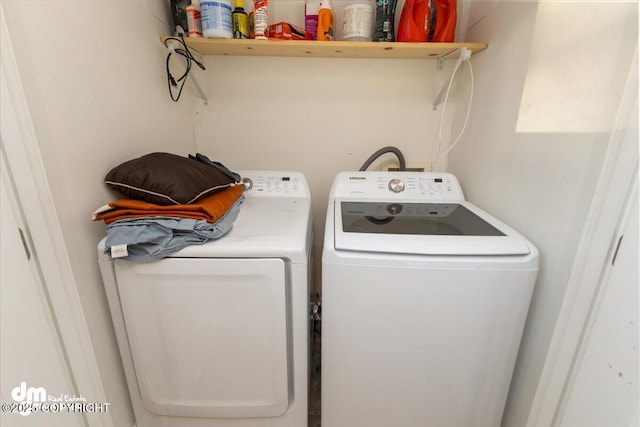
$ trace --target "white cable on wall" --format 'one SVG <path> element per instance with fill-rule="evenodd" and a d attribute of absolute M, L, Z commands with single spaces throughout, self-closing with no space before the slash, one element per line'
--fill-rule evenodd
<path fill-rule="evenodd" d="M 462 128 L 458 135 L 454 141 L 449 147 L 437 160 L 438 161 L 442 160 L 454 147 L 460 140 L 466 128 L 468 121 L 472 104 L 473 99 L 474 85 L 474 79 L 472 66 L 469 61 L 465 61 L 469 67 L 470 77 L 470 86 L 471 86 L 468 105 L 465 117 Z M 442 127 L 442 120 L 441 125 Z M 444 108 L 443 111 L 444 114 Z"/>
<path fill-rule="evenodd" d="M 457 62 L 452 73 L 452 77 L 449 81 L 446 91 L 444 99 L 441 117 L 438 130 L 437 148 L 438 148 L 436 155 L 434 157 L 435 160 L 432 164 L 431 170 L 434 170 L 434 165 L 439 163 L 456 145 L 460 140 L 466 128 L 470 114 L 473 99 L 474 85 L 474 81 L 473 70 L 469 59 L 465 59 L 465 60 Z M 443 146 L 442 137 L 442 133 L 444 125 L 444 121 L 450 90 L 456 75 L 461 68 L 463 63 L 467 63 L 470 73 L 470 91 L 469 100 L 462 128 L 454 140 L 449 144 L 444 153 L 440 156 Z"/>

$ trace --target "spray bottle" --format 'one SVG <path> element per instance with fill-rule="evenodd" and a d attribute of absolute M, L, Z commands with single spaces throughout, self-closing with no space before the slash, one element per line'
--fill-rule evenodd
<path fill-rule="evenodd" d="M 333 19 L 333 12 L 329 0 L 323 0 L 318 14 L 317 41 L 330 41 L 334 40 Z"/>

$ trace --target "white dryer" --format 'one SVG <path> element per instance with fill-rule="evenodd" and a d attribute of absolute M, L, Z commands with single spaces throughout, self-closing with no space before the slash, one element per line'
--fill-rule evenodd
<path fill-rule="evenodd" d="M 309 354 L 309 309 L 312 229 L 310 192 L 304 176 L 295 172 L 238 171 L 250 181 L 240 213 L 230 232 L 220 239 L 201 245 L 188 247 L 167 258 L 147 263 L 114 260 L 104 253 L 104 239 L 98 246 L 99 263 L 121 354 L 129 390 L 138 427 L 299 427 L 307 425 Z"/>
<path fill-rule="evenodd" d="M 534 246 L 514 230 L 465 200 L 459 184 L 454 175 L 442 173 L 385 172 L 345 172 L 337 175 L 331 189 L 327 213 L 322 266 L 322 427 L 426 427 L 499 427 L 538 270 L 538 252 Z"/>

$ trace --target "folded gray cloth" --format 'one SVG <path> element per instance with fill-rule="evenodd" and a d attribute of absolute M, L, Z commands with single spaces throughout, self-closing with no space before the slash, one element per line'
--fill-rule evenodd
<path fill-rule="evenodd" d="M 108 225 L 105 246 L 105 254 L 111 254 L 111 247 L 126 247 L 126 256 L 118 257 L 126 260 L 140 262 L 151 261 L 163 258 L 187 246 L 192 245 L 202 244 L 210 240 L 217 239 L 225 235 L 232 227 L 239 213 L 244 196 L 240 196 L 237 200 L 217 222 L 211 223 L 204 220 L 199 220 L 171 217 L 149 217 L 118 220 Z"/>

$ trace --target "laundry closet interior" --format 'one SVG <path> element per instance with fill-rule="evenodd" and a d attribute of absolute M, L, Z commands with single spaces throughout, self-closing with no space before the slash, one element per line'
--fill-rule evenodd
<path fill-rule="evenodd" d="M 108 415 L 85 415 L 77 425 L 131 427 L 135 421 L 108 303 L 96 256 L 96 246 L 105 234 L 104 224 L 91 221 L 91 213 L 114 198 L 115 193 L 104 185 L 104 177 L 114 166 L 149 153 L 204 154 L 233 170 L 301 172 L 308 182 L 313 226 L 313 295 L 322 296 L 322 251 L 327 203 L 334 178 L 341 172 L 356 171 L 371 154 L 383 146 L 400 147 L 410 167 L 456 175 L 468 201 L 501 219 L 526 237 L 539 251 L 539 269 L 502 420 L 503 427 L 539 427 L 535 420 L 563 394 L 548 387 L 555 358 L 559 357 L 558 325 L 567 324 L 566 305 L 586 250 L 595 202 L 601 194 L 618 139 L 637 138 L 638 3 L 634 2 L 459 0 L 456 42 L 430 50 L 427 46 L 380 49 L 372 42 L 300 42 L 300 47 L 262 45 L 256 40 L 196 40 L 190 46 L 205 53 L 198 57 L 206 69 L 191 67 L 200 88 L 188 77 L 179 101 L 173 102 L 168 92 L 165 37 L 169 36 L 171 17 L 167 1 L 54 0 L 34 1 L 2 1 L 3 72 L 15 98 L 23 99 L 24 111 L 16 106 L 23 137 L 34 141 L 27 152 L 41 170 L 52 233 L 60 239 L 56 257 L 66 274 L 62 291 L 49 289 L 48 302 L 66 365 L 73 372 L 80 359 L 87 363 L 72 384 L 75 392 L 85 383 L 87 400 L 111 402 Z M 3 161 L 26 218 L 31 207 L 18 178 L 22 167 L 3 126 Z M 271 0 L 275 20 L 304 25 L 304 0 Z M 571 406 L 563 399 L 563 411 L 550 415 L 556 425 L 570 427 Z M 73 302 L 68 321 L 60 313 L 59 294 Z M 394 156 L 383 155 L 368 168 L 380 172 Z M 331 0 L 339 23 L 347 0 Z M 75 347 L 66 339 L 70 325 L 74 325 L 80 346 Z M 464 52 L 468 48 L 469 62 L 462 62 L 447 92 L 450 77 Z M 632 378 L 622 394 L 637 396 L 637 378 Z M 382 300 L 363 315 L 374 316 L 385 307 Z M 605 366 L 618 378 L 627 378 L 624 370 Z M 639 416 L 634 412 L 619 426 L 628 427 Z M 10 389 L 2 389 L 2 403 L 10 398 Z"/>

